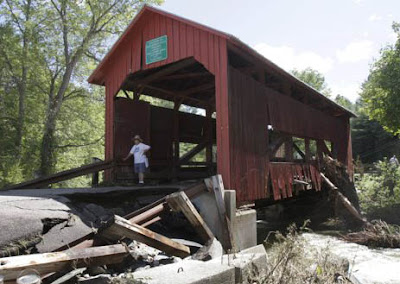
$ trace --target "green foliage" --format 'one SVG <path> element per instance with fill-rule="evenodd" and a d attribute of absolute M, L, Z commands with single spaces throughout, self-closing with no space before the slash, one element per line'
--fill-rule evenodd
<path fill-rule="evenodd" d="M 382 124 L 385 129 L 395 134 L 400 134 L 400 116 L 396 115 L 400 107 L 400 27 L 399 23 L 393 23 L 393 30 L 398 34 L 398 39 L 394 45 L 389 45 L 382 49 L 380 53 L 380 58 L 372 65 L 368 79 L 363 85 L 361 96 L 364 103 L 365 110 L 369 117 L 376 120 Z"/>
<path fill-rule="evenodd" d="M 335 99 L 335 102 L 341 105 L 359 116 L 351 119 L 351 129 L 353 153 L 353 157 L 363 162 L 361 163 L 373 163 L 386 157 L 390 157 L 394 154 L 400 154 L 400 142 L 398 137 L 385 130 L 377 120 L 371 119 L 368 116 L 365 112 L 365 104 L 363 100 L 359 100 L 354 103 L 342 96 L 338 95 Z"/>
<path fill-rule="evenodd" d="M 363 211 L 367 213 L 372 213 L 380 208 L 389 207 L 400 203 L 400 171 L 399 167 L 390 164 L 386 158 L 374 164 L 374 170 L 372 173 L 364 174 L 356 181 L 356 186 L 359 192 L 360 205 Z"/>
<path fill-rule="evenodd" d="M 400 144 L 399 138 L 388 132 L 375 120 L 370 120 L 365 114 L 361 114 L 356 118 L 352 119 L 351 125 L 352 127 L 352 134 L 353 156 L 356 158 L 360 158 L 363 163 L 372 163 L 385 157 L 390 157 L 394 154 L 400 154 Z"/>
<path fill-rule="evenodd" d="M 332 96 L 331 95 L 331 91 L 327 85 L 325 78 L 321 73 L 311 68 L 307 68 L 303 70 L 296 70 L 291 71 L 292 74 L 299 79 L 310 86 L 324 95 L 328 97 Z"/>
<path fill-rule="evenodd" d="M 37 0 L 9 0 L 0 2 L 0 134 L 0 187 L 32 178 L 40 171 L 45 174 L 80 166 L 91 161 L 92 157 L 103 158 L 104 138 L 104 90 L 88 86 L 86 80 L 112 43 L 122 32 L 138 10 L 144 3 L 161 4 L 163 0 L 120 0 L 82 1 L 60 0 L 45 1 Z M 87 186 L 88 178 L 80 178 L 57 185 L 60 186 Z"/>

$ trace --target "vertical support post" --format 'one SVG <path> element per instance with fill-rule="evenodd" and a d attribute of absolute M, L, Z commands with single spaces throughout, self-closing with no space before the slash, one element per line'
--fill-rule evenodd
<path fill-rule="evenodd" d="M 174 150 L 173 161 L 173 165 L 172 178 L 176 178 L 178 173 L 178 169 L 179 165 L 178 165 L 180 153 L 179 142 L 179 110 L 181 103 L 180 101 L 175 101 L 174 106 L 173 128 L 173 140 Z"/>
<path fill-rule="evenodd" d="M 292 162 L 293 160 L 293 138 L 289 136 L 285 143 L 285 156 L 286 160 Z"/>
<path fill-rule="evenodd" d="M 91 184 L 92 188 L 97 187 L 99 183 L 99 171 L 97 171 L 92 173 L 92 179 Z M 101 159 L 94 157 L 92 157 L 92 163 L 100 162 L 101 160 Z"/>
<path fill-rule="evenodd" d="M 337 159 L 337 150 L 336 143 L 332 142 L 329 144 L 331 144 L 331 148 L 332 158 Z"/>
<path fill-rule="evenodd" d="M 231 135 L 229 127 L 230 122 L 229 113 L 229 94 L 228 65 L 227 46 L 226 39 L 220 38 L 219 41 L 219 61 L 217 65 L 215 77 L 216 93 L 216 110 L 217 118 L 216 116 L 217 134 L 217 170 L 219 174 L 221 174 L 227 187 L 231 189 L 231 143 L 230 139 Z"/>
<path fill-rule="evenodd" d="M 114 94 L 113 89 L 110 82 L 107 82 L 106 87 L 106 97 L 105 120 L 105 160 L 112 160 L 114 157 Z M 112 169 L 108 169 L 110 170 L 105 170 L 105 175 L 104 177 L 106 181 L 112 181 Z"/>
<path fill-rule="evenodd" d="M 317 155 L 320 162 L 324 161 L 323 160 L 323 148 L 322 143 L 324 143 L 323 141 L 319 140 L 317 140 Z"/>
<path fill-rule="evenodd" d="M 308 162 L 310 161 L 310 142 L 309 138 L 305 138 L 305 161 Z"/>
<path fill-rule="evenodd" d="M 206 159 L 207 165 L 209 168 L 210 169 L 212 165 L 212 154 L 213 142 L 212 144 L 213 138 L 213 134 L 212 127 L 213 129 L 212 120 L 212 111 L 211 107 L 208 107 L 206 110 L 206 127 L 205 132 L 206 140 L 211 142 L 206 146 Z"/>

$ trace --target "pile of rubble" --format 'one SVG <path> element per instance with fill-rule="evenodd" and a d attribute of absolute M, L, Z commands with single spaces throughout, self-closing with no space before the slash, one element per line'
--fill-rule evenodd
<path fill-rule="evenodd" d="M 236 270 L 232 263 L 236 263 L 236 267 L 243 267 L 245 263 L 254 262 L 248 253 L 244 254 L 232 254 L 235 250 L 235 245 L 232 227 L 223 197 L 223 184 L 220 176 L 215 176 L 202 182 L 185 189 L 168 195 L 146 206 L 140 208 L 122 217 L 115 214 L 102 215 L 101 224 L 95 225 L 89 233 L 77 235 L 62 246 L 39 253 L 33 250 L 24 252 L 28 254 L 4 257 L 0 258 L 0 275 L 7 284 L 24 278 L 32 281 L 28 283 L 52 283 L 56 284 L 65 283 L 122 283 L 126 281 L 130 283 L 171 283 L 163 278 L 163 267 L 179 275 L 180 281 L 173 280 L 177 283 L 192 283 L 188 279 L 195 281 L 204 278 L 211 282 L 210 274 L 215 274 L 230 280 L 226 283 L 242 282 L 242 269 Z M 167 237 L 148 228 L 157 224 L 166 215 L 177 214 L 190 224 L 200 243 Z M 190 199 L 204 195 L 212 196 L 215 202 L 217 211 L 211 218 L 218 220 L 218 228 L 222 231 L 218 233 L 218 240 Z M 158 268 L 151 273 L 161 276 L 148 280 L 145 272 L 154 267 Z M 262 247 L 259 255 L 260 265 L 265 265 L 265 252 Z M 59 221 L 64 227 L 68 228 L 68 223 Z M 143 279 L 138 282 L 133 282 L 132 278 Z M 224 256 L 224 251 L 231 254 Z"/>

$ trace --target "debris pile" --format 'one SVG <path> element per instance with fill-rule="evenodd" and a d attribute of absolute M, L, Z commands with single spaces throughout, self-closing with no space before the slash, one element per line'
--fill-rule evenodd
<path fill-rule="evenodd" d="M 343 239 L 347 241 L 369 246 L 370 247 L 395 248 L 400 248 L 400 227 L 395 225 L 389 225 L 385 222 L 380 220 L 378 221 L 373 221 L 366 226 L 362 231 L 357 232 L 353 232 L 343 236 Z"/>
<path fill-rule="evenodd" d="M 29 254 L 4 257 L 0 258 L 0 275 L 4 277 L 4 281 L 14 281 L 25 271 L 32 271 L 43 279 L 43 283 L 62 283 L 73 280 L 72 282 L 83 282 L 95 279 L 110 280 L 114 278 L 126 278 L 129 272 L 135 272 L 162 265 L 181 262 L 183 258 L 205 261 L 222 256 L 224 251 L 230 251 L 234 247 L 230 223 L 226 211 L 223 199 L 223 184 L 220 176 L 215 176 L 184 190 L 173 193 L 122 217 L 116 214 L 110 214 L 102 216 L 101 223 L 95 230 L 84 235 L 80 235 L 61 247 L 39 253 L 35 251 L 18 251 L 13 254 L 30 253 Z M 191 226 L 203 245 L 194 242 L 177 239 L 173 239 L 149 229 L 149 226 L 161 220 L 166 213 L 171 215 L 171 212 L 182 215 Z M 213 216 L 220 219 L 220 223 L 224 226 L 223 231 L 227 233 L 220 243 L 216 238 L 192 202 L 192 198 L 205 193 L 213 195 L 218 209 L 219 216 Z M 67 227 L 68 223 L 63 220 L 59 222 Z"/>

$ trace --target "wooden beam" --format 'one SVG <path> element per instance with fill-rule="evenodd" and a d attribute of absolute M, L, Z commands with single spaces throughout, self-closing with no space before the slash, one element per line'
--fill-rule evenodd
<path fill-rule="evenodd" d="M 169 65 L 161 69 L 161 70 L 147 76 L 143 79 L 139 81 L 136 82 L 141 85 L 146 85 L 159 78 L 173 73 L 179 70 L 189 66 L 195 63 L 196 62 L 194 58 L 189 58 L 191 59 L 186 59 Z"/>
<path fill-rule="evenodd" d="M 118 241 L 124 238 L 127 238 L 138 241 L 145 244 L 160 250 L 170 255 L 181 257 L 185 257 L 190 255 L 190 249 L 186 246 L 176 242 L 168 238 L 143 227 L 139 225 L 132 223 L 125 219 L 119 216 L 115 215 L 110 226 L 101 231 L 100 232 L 100 236 L 108 240 Z"/>
<path fill-rule="evenodd" d="M 186 153 L 179 159 L 178 164 L 181 165 L 186 163 L 184 162 L 187 162 L 197 154 L 205 148 L 208 144 L 212 143 L 212 141 L 204 141 L 195 146 L 193 149 Z"/>
<path fill-rule="evenodd" d="M 182 103 L 183 99 L 179 99 L 181 100 L 175 102 L 174 104 L 173 125 L 173 142 L 174 148 L 173 167 L 172 172 L 173 178 L 176 178 L 179 167 L 178 165 L 180 153 L 180 149 L 179 132 L 180 134 L 179 127 L 179 109 Z"/>
<path fill-rule="evenodd" d="M 166 201 L 166 196 L 160 199 L 125 216 L 124 218 L 129 220 L 130 222 L 139 224 L 143 224 L 152 219 L 158 216 L 163 212 L 170 209 Z M 192 198 L 205 191 L 207 188 L 203 181 L 184 190 L 184 191 L 189 198 Z"/>
<path fill-rule="evenodd" d="M 157 80 L 158 81 L 173 80 L 177 80 L 190 78 L 194 78 L 203 77 L 212 76 L 212 74 L 207 72 L 198 72 L 194 73 L 188 73 L 178 74 L 174 74 L 167 76 L 165 76 Z"/>
<path fill-rule="evenodd" d="M 172 101 L 174 101 L 178 98 L 183 99 L 187 101 L 195 103 L 195 104 L 200 106 L 205 107 L 208 105 L 207 101 L 200 100 L 195 98 L 187 97 L 186 95 L 182 95 L 182 93 L 175 92 L 167 90 L 149 85 L 144 85 L 144 87 L 150 90 L 152 90 L 157 91 L 166 95 L 170 97 Z"/>
<path fill-rule="evenodd" d="M 190 88 L 182 92 L 180 92 L 178 93 L 182 96 L 188 96 L 192 94 L 208 90 L 214 88 L 215 88 L 215 86 L 214 82 L 210 83 L 209 83 L 193 87 L 194 88 Z"/>
<path fill-rule="evenodd" d="M 70 249 L 65 251 L 39 254 L 35 254 L 0 258 L 0 275 L 5 277 L 4 281 L 15 280 L 21 273 L 21 271 L 28 269 L 32 269 L 36 271 L 41 275 L 65 270 L 67 271 L 72 268 L 76 268 L 92 266 L 97 266 L 115 263 L 120 263 L 130 253 L 124 245 L 119 244 L 115 245 L 97 247 L 80 249 Z"/>
<path fill-rule="evenodd" d="M 308 162 L 309 162 L 311 158 L 310 145 L 310 140 L 309 138 L 305 138 L 305 161 Z"/>
<path fill-rule="evenodd" d="M 206 124 L 205 135 L 208 141 L 212 141 L 213 139 L 213 126 L 212 111 L 210 107 L 206 109 Z M 213 147 L 213 143 L 209 143 L 206 147 L 206 161 L 209 167 L 210 165 L 211 167 L 212 163 Z"/>
<path fill-rule="evenodd" d="M 182 212 L 194 228 L 205 243 L 210 240 L 214 240 L 214 236 L 209 228 L 192 203 L 184 192 L 179 192 L 171 194 L 167 198 L 167 202 L 174 211 L 178 212 Z"/>
<path fill-rule="evenodd" d="M 132 99 L 129 95 L 125 89 L 123 89 L 123 92 L 126 97 L 126 98 L 131 99 Z"/>
<path fill-rule="evenodd" d="M 28 189 L 39 188 L 54 183 L 74 178 L 80 176 L 85 175 L 107 169 L 112 168 L 114 165 L 112 160 L 97 162 L 72 169 L 64 171 L 48 176 L 42 177 L 28 181 L 13 185 L 7 187 L 0 190 Z"/>
<path fill-rule="evenodd" d="M 292 162 L 294 158 L 293 157 L 293 139 L 292 137 L 288 137 L 288 138 L 285 142 L 285 159 L 288 161 Z"/>
<path fill-rule="evenodd" d="M 332 153 L 331 152 L 328 148 L 327 145 L 326 145 L 324 140 L 318 140 L 317 144 L 318 143 L 321 145 L 319 145 L 322 151 L 323 152 L 332 157 Z"/>
<path fill-rule="evenodd" d="M 273 158 L 278 150 L 285 141 L 287 141 L 288 137 L 286 136 L 282 136 L 278 138 L 269 145 L 269 148 L 270 158 Z"/>
<path fill-rule="evenodd" d="M 145 227 L 146 224 L 150 224 L 150 222 L 160 215 L 165 211 L 170 210 L 169 206 L 166 202 L 166 196 L 160 199 L 123 217 L 128 220 L 132 223 L 136 223 Z M 92 239 L 94 235 L 92 232 L 86 235 L 78 238 L 73 241 L 54 250 L 54 251 L 58 251 L 63 250 L 69 247 L 85 248 L 95 245 Z M 189 187 L 184 190 L 186 194 L 189 198 L 192 198 L 203 192 L 207 190 L 207 188 L 203 181 L 199 183 Z"/>
<path fill-rule="evenodd" d="M 364 224 L 369 224 L 369 222 L 361 216 L 361 215 L 353 205 L 339 190 L 322 172 L 321 174 L 322 180 L 326 183 L 331 190 L 337 195 L 337 197 L 341 202 L 346 209 L 355 219 L 356 220 Z"/>
<path fill-rule="evenodd" d="M 297 145 L 294 141 L 293 143 L 293 147 L 296 151 L 297 152 L 298 152 L 301 157 L 305 160 L 306 160 L 306 156 Z"/>
<path fill-rule="evenodd" d="M 232 232 L 231 224 L 226 212 L 225 203 L 223 199 L 223 194 L 224 188 L 221 175 L 217 175 L 211 177 L 212 190 L 214 193 L 215 198 L 219 215 L 219 218 L 222 224 L 222 232 L 223 239 L 221 242 L 226 251 L 228 251 L 234 248 L 234 244 Z"/>

